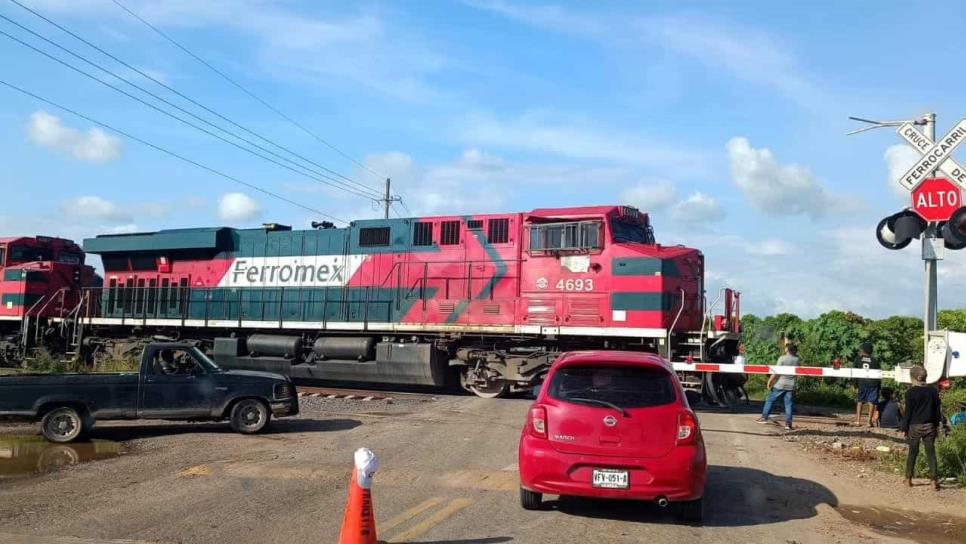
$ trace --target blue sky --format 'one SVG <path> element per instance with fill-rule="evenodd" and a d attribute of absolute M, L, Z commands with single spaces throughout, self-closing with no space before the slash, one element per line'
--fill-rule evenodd
<path fill-rule="evenodd" d="M 890 179 L 917 157 L 890 129 L 846 137 L 850 115 L 889 119 L 911 118 L 935 110 L 941 134 L 966 113 L 966 94 L 956 91 L 966 76 L 954 69 L 966 51 L 955 38 L 966 13 L 964 3 L 863 2 L 794 4 L 770 2 L 696 3 L 669 2 L 581 3 L 224 1 L 122 2 L 237 81 L 366 166 L 360 167 L 260 105 L 106 0 L 20 1 L 198 102 L 268 138 L 354 180 L 379 188 L 386 174 L 415 214 L 499 211 L 603 203 L 632 203 L 652 213 L 659 242 L 689 244 L 705 251 L 710 291 L 726 283 L 744 291 L 745 309 L 760 313 L 789 311 L 809 316 L 836 308 L 878 316 L 921 313 L 921 265 L 916 244 L 896 253 L 879 248 L 872 231 L 879 219 L 909 204 Z M 51 106 L 0 87 L 0 137 L 6 164 L 0 232 L 85 237 L 98 233 L 223 224 L 248 226 L 271 220 L 303 227 L 318 216 L 107 132 Z M 372 203 L 254 157 L 118 94 L 0 35 L 0 78 L 306 206 L 346 220 L 377 215 Z M 202 116 L 206 115 L 137 73 L 110 61 L 9 1 L 1 1 L 0 13 Z M 966 259 L 953 252 L 940 265 L 940 307 L 964 306 Z M 5 20 L 0 29 L 74 62 Z M 909 21 L 929 21 L 931 38 Z"/>

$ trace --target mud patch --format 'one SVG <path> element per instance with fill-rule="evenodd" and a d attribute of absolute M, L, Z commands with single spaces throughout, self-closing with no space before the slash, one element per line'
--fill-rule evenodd
<path fill-rule="evenodd" d="M 868 506 L 841 505 L 835 508 L 840 515 L 852 522 L 866 526 L 880 534 L 907 539 L 924 544 L 960 544 L 966 541 L 966 518 L 937 514 L 931 514 L 899 509 L 867 507 Z"/>
<path fill-rule="evenodd" d="M 115 457 L 125 452 L 121 443 L 103 440 L 65 444 L 54 444 L 39 436 L 0 436 L 0 479 L 46 473 L 60 470 L 81 463 Z"/>

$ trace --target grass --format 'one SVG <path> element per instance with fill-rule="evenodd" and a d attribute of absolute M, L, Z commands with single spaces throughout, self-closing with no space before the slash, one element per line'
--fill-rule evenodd
<path fill-rule="evenodd" d="M 45 352 L 39 352 L 24 361 L 22 372 L 45 374 L 53 374 L 70 372 L 93 373 L 138 372 L 140 363 L 137 357 L 126 358 L 120 357 L 98 358 L 94 366 L 92 367 L 52 356 Z"/>

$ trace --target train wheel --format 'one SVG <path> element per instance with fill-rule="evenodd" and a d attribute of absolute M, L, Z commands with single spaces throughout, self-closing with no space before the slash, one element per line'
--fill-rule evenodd
<path fill-rule="evenodd" d="M 509 390 L 509 385 L 505 380 L 497 379 L 488 382 L 483 386 L 473 384 L 469 386 L 470 390 L 476 395 L 482 398 L 499 398 L 505 396 Z"/>
<path fill-rule="evenodd" d="M 462 372 L 460 378 L 461 384 L 464 389 L 482 398 L 497 398 L 505 396 L 509 391 L 509 384 L 497 375 L 492 375 L 486 372 L 478 373 L 474 369 L 468 368 Z"/>

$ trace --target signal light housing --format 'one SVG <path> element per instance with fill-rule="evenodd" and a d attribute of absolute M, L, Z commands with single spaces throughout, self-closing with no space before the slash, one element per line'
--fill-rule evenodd
<path fill-rule="evenodd" d="M 952 214 L 949 220 L 940 224 L 939 233 L 943 239 L 946 248 L 956 250 L 966 248 L 966 207 L 961 207 Z"/>
<path fill-rule="evenodd" d="M 919 238 L 927 227 L 926 221 L 913 211 L 907 209 L 887 217 L 880 221 L 876 228 L 876 237 L 880 244 L 888 249 L 895 250 L 902 249 L 909 245 L 913 238 Z"/>

